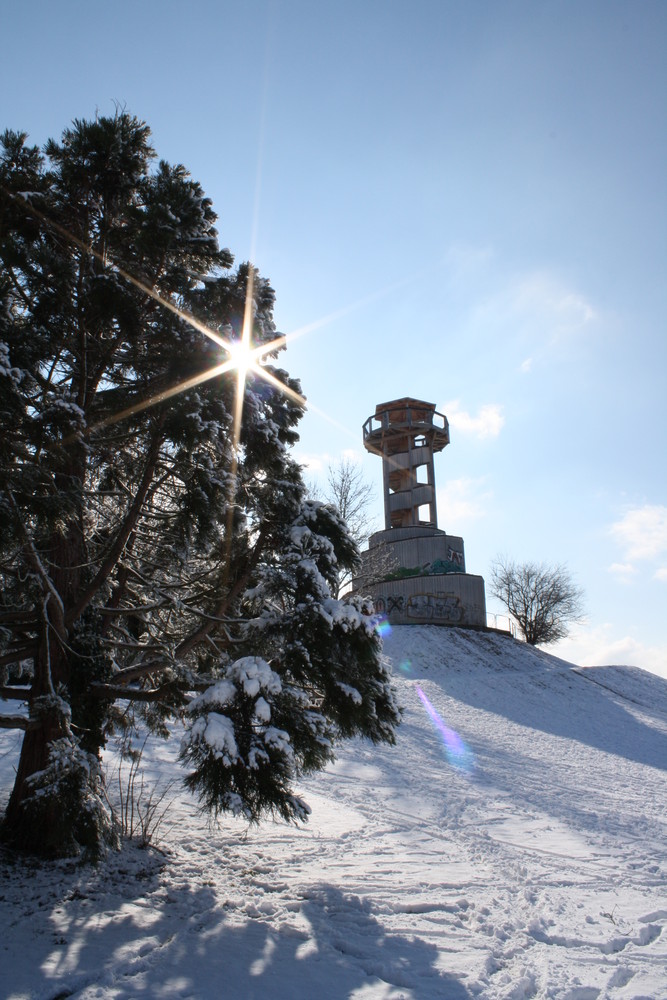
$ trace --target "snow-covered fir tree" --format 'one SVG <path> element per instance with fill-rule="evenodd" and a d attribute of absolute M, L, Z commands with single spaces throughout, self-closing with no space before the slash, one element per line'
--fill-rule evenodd
<path fill-rule="evenodd" d="M 107 812 L 98 756 L 111 732 L 141 720 L 166 737 L 169 720 L 180 714 L 187 720 L 180 756 L 188 769 L 187 783 L 211 812 L 231 811 L 255 820 L 267 812 L 301 820 L 309 810 L 293 791 L 296 778 L 329 762 L 339 739 L 355 735 L 392 743 L 399 714 L 368 605 L 334 599 L 338 576 L 356 563 L 359 555 L 344 523 L 331 507 L 307 500 L 300 467 L 290 455 L 302 409 L 299 384 L 277 365 L 280 340 L 268 351 L 264 379 L 251 372 L 244 383 L 233 370 L 207 377 L 230 356 L 224 345 L 239 337 L 247 304 L 253 346 L 274 344 L 273 289 L 246 263 L 234 270 L 232 254 L 219 246 L 212 204 L 183 167 L 155 161 L 146 124 L 121 111 L 112 117 L 76 122 L 41 152 L 21 133 L 5 132 L 0 163 L 0 507 L 0 697 L 28 703 L 28 712 L 3 713 L 0 724 L 25 730 L 16 780 L 1 827 L 6 842 L 43 854 L 99 850 L 114 839 L 114 822 Z"/>

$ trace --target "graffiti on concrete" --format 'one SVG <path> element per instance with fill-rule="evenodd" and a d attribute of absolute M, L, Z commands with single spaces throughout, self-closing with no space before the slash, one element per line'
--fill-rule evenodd
<path fill-rule="evenodd" d="M 458 597 L 441 593 L 423 593 L 410 596 L 408 600 L 407 611 L 408 617 L 444 622 L 452 624 L 460 623 L 464 616 L 464 610 Z"/>
<path fill-rule="evenodd" d="M 387 616 L 390 620 L 392 616 L 407 616 L 408 618 L 452 624 L 462 623 L 465 617 L 465 611 L 457 596 L 444 593 L 421 593 L 407 597 L 407 603 L 404 595 L 389 595 L 377 596 L 374 600 L 375 614 Z"/>
<path fill-rule="evenodd" d="M 388 595 L 386 596 L 379 596 L 374 599 L 374 605 L 375 613 L 379 615 L 385 615 L 388 617 L 393 614 L 404 614 L 405 595 Z"/>
<path fill-rule="evenodd" d="M 387 598 L 387 614 L 390 615 L 394 611 L 402 614 L 404 607 L 404 595 L 389 595 Z"/>
<path fill-rule="evenodd" d="M 397 580 L 421 576 L 429 576 L 464 572 L 464 565 L 463 552 L 449 548 L 447 560 L 438 559 L 420 566 L 410 567 L 399 567 L 386 575 L 383 579 L 387 582 Z"/>

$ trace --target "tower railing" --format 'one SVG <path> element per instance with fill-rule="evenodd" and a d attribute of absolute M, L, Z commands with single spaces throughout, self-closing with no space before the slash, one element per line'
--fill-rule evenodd
<path fill-rule="evenodd" d="M 390 432 L 394 431 L 399 433 L 412 430 L 423 432 L 432 429 L 441 432 L 448 432 L 449 426 L 446 416 L 438 411 L 412 408 L 413 407 L 398 407 L 394 409 L 388 409 L 370 416 L 363 426 L 363 436 L 365 441 L 383 432 Z"/>

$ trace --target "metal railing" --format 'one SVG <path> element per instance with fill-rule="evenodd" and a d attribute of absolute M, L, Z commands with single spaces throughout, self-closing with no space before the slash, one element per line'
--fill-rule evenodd
<path fill-rule="evenodd" d="M 516 625 L 508 616 L 487 612 L 486 615 L 487 623 L 487 627 L 492 628 L 499 631 L 508 632 L 512 637 L 516 638 Z"/>

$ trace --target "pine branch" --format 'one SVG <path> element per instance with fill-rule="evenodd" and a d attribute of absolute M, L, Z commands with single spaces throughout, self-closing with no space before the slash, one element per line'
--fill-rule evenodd
<path fill-rule="evenodd" d="M 56 611 L 56 619 L 55 624 L 57 633 L 64 636 L 64 609 L 62 600 L 58 592 L 43 565 L 33 541 L 23 523 L 20 512 L 12 491 L 8 489 L 7 493 L 16 515 L 18 530 L 24 540 L 28 560 L 44 585 L 46 592 L 45 596 L 53 598 Z"/>
<path fill-rule="evenodd" d="M 174 666 L 174 661 L 165 657 L 155 659 L 129 667 L 122 669 L 114 674 L 114 681 L 116 685 L 124 686 L 132 681 L 148 675 L 160 672 Z"/>
<path fill-rule="evenodd" d="M 23 301 L 24 305 L 28 311 L 31 309 L 33 304 L 31 299 L 27 294 L 16 276 L 12 267 L 6 267 L 6 273 L 10 278 L 13 287 Z"/>

